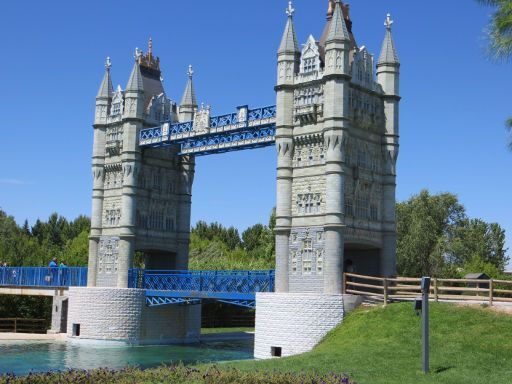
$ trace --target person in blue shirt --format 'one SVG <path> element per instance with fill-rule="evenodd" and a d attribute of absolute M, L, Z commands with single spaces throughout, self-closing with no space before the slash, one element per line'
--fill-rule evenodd
<path fill-rule="evenodd" d="M 60 286 L 66 286 L 67 282 L 68 267 L 65 262 L 65 261 L 62 260 L 59 266 L 59 270 Z"/>
<path fill-rule="evenodd" d="M 57 284 L 58 270 L 57 258 L 54 257 L 50 262 L 48 265 L 49 269 L 49 273 L 47 276 L 46 280 L 49 284 L 50 285 L 55 285 Z"/>

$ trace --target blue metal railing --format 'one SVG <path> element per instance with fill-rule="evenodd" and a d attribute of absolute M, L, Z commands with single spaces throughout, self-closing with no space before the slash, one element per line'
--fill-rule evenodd
<path fill-rule="evenodd" d="M 129 288 L 137 288 L 149 291 L 162 291 L 188 293 L 203 293 L 207 296 L 214 296 L 218 294 L 225 298 L 231 295 L 253 295 L 257 292 L 270 292 L 274 291 L 275 272 L 273 270 L 257 271 L 178 271 L 129 269 Z M 87 286 L 87 267 L 71 267 L 61 268 L 39 267 L 0 267 L 0 286 L 31 287 L 56 287 Z"/>
<path fill-rule="evenodd" d="M 214 293 L 242 293 L 253 294 L 256 292 L 270 292 L 274 291 L 274 286 L 275 274 L 273 270 L 261 271 L 166 271 L 131 269 L 129 275 L 129 287 L 157 291 L 197 292 Z"/>
<path fill-rule="evenodd" d="M 57 267 L 53 268 L 47 267 L 0 267 L 0 286 L 35 287 L 58 287 L 83 286 L 87 286 L 87 267 L 69 267 L 61 268 Z"/>

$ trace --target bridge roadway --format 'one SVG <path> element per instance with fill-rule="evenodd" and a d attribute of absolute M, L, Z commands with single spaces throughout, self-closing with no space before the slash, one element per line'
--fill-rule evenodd
<path fill-rule="evenodd" d="M 176 304 L 196 304 L 204 300 L 214 300 L 244 307 L 255 308 L 255 292 L 274 292 L 274 270 L 260 271 L 160 271 L 154 270 L 132 269 L 129 273 L 129 288 L 145 289 L 146 293 L 146 305 L 151 306 L 156 306 Z M 87 287 L 87 267 L 52 268 L 46 267 L 0 267 L 0 294 L 13 295 L 58 296 L 66 296 L 69 287 Z"/>

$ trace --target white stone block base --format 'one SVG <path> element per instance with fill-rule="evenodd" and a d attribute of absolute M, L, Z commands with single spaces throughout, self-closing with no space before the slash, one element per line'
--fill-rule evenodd
<path fill-rule="evenodd" d="M 67 330 L 68 341 L 87 343 L 102 342 L 121 343 L 134 345 L 147 344 L 161 344 L 190 343 L 199 341 L 201 320 L 201 305 L 184 306 L 170 305 L 151 308 L 147 307 L 145 301 L 145 290 L 135 289 L 71 287 L 69 291 L 69 300 Z M 78 336 L 73 334 L 73 325 L 79 325 L 80 330 Z"/>
<path fill-rule="evenodd" d="M 320 342 L 325 335 L 342 321 L 344 313 L 343 295 L 328 295 L 309 293 L 256 293 L 256 321 L 254 357 L 258 359 L 266 359 L 274 357 L 272 351 L 279 353 L 279 348 L 282 357 L 294 355 L 310 351 Z"/>

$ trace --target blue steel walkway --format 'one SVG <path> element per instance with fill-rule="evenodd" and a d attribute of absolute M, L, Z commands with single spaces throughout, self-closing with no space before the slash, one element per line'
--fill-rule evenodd
<path fill-rule="evenodd" d="M 276 124 L 276 105 L 260 108 L 250 109 L 246 106 L 239 107 L 237 112 L 219 116 L 210 117 L 206 127 L 197 130 L 193 121 L 178 123 L 165 123 L 160 126 L 141 130 L 139 138 L 139 144 L 141 148 L 156 148 L 171 145 L 180 145 L 181 149 L 179 155 L 191 155 L 200 156 L 249 149 L 269 146 L 275 144 Z"/>
<path fill-rule="evenodd" d="M 148 306 L 155 306 L 175 304 L 196 304 L 203 300 L 214 300 L 240 306 L 255 308 L 255 292 L 274 292 L 274 270 L 262 271 L 164 271 L 133 269 L 129 271 L 129 288 L 146 289 L 146 302 Z M 0 287 L 49 288 L 87 287 L 87 267 L 52 268 L 46 267 L 0 267 Z"/>

